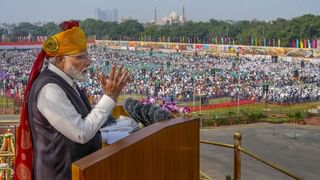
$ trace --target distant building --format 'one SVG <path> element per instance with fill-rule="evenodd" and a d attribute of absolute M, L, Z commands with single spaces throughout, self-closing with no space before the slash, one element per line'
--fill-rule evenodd
<path fill-rule="evenodd" d="M 110 21 L 108 22 L 113 21 L 113 11 L 108 9 L 105 10 L 106 17 L 104 21 Z"/>
<path fill-rule="evenodd" d="M 95 11 L 95 19 L 98 20 L 107 21 L 111 21 L 118 22 L 119 13 L 118 9 L 114 8 L 113 10 L 108 9 L 104 10 L 102 10 L 99 8 L 98 7 Z"/>
<path fill-rule="evenodd" d="M 174 9 L 169 15 L 162 18 L 162 22 L 158 23 L 161 24 L 184 24 L 186 22 L 185 9 L 184 5 L 182 5 L 182 10 L 181 15 L 177 14 Z M 157 23 L 156 18 L 156 14 L 157 12 L 155 8 L 155 16 L 154 23 L 158 24 Z"/>
<path fill-rule="evenodd" d="M 113 9 L 113 20 L 114 22 L 118 22 L 119 20 L 119 12 L 117 8 Z"/>
<path fill-rule="evenodd" d="M 156 24 L 157 24 L 157 7 L 155 7 L 154 12 L 154 18 L 153 23 Z"/>
<path fill-rule="evenodd" d="M 120 21 L 121 23 L 129 20 L 133 20 L 134 19 L 130 16 L 123 16 L 123 18 L 122 16 Z"/>
<path fill-rule="evenodd" d="M 179 17 L 177 13 L 174 11 L 167 16 L 162 18 L 163 25 L 164 24 L 171 24 L 169 25 L 173 24 L 177 24 L 180 23 Z"/>
<path fill-rule="evenodd" d="M 96 20 L 100 20 L 105 21 L 106 17 L 106 13 L 102 10 L 100 8 L 96 8 L 98 9 L 95 9 L 95 18 Z"/>

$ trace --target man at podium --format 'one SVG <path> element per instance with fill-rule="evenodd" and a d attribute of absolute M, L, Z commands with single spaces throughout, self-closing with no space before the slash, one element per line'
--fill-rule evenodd
<path fill-rule="evenodd" d="M 101 148 L 101 136 L 99 130 L 105 122 L 116 104 L 116 100 L 126 83 L 128 78 L 128 74 L 127 70 L 122 71 L 122 65 L 116 71 L 113 65 L 107 81 L 104 75 L 100 75 L 100 84 L 104 93 L 101 99 L 93 109 L 91 107 L 85 93 L 75 84 L 74 80 L 82 80 L 86 78 L 86 71 L 91 62 L 88 56 L 86 36 L 77 21 L 69 21 L 61 24 L 62 31 L 47 39 L 33 66 L 24 96 L 27 101 L 23 105 L 17 144 L 18 151 L 15 164 L 15 179 L 56 180 L 71 179 L 71 163 Z M 45 57 L 49 58 L 49 65 L 40 72 Z"/>

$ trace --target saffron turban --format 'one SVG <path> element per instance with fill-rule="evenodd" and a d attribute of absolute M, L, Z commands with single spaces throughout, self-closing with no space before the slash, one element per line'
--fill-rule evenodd
<path fill-rule="evenodd" d="M 57 34 L 50 37 L 46 40 L 42 46 L 43 49 L 48 57 L 53 57 L 63 55 L 73 55 L 78 54 L 85 51 L 87 47 L 87 42 L 85 34 L 81 28 L 77 27 L 73 27 L 73 28 L 63 31 Z"/>

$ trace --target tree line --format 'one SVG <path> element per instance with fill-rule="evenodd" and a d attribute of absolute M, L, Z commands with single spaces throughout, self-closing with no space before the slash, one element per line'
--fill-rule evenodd
<path fill-rule="evenodd" d="M 280 18 L 270 21 L 248 20 L 236 21 L 228 21 L 212 19 L 206 22 L 197 22 L 189 21 L 183 24 L 160 25 L 152 24 L 144 24 L 140 23 L 136 20 L 129 20 L 121 23 L 113 22 L 105 22 L 93 19 L 87 19 L 80 21 L 80 25 L 85 31 L 88 37 L 101 40 L 125 40 L 158 41 L 173 42 L 196 43 L 232 44 L 253 45 L 267 45 L 275 46 L 275 44 L 280 45 L 280 41 L 282 47 L 291 47 L 294 40 L 310 40 L 320 38 L 320 16 L 308 14 L 302 16 L 290 19 L 284 19 Z M 0 29 L 1 41 L 17 41 L 26 39 L 35 41 L 42 37 L 50 36 L 60 31 L 58 24 L 51 22 L 41 25 L 37 25 L 26 22 L 16 24 L 4 24 Z"/>

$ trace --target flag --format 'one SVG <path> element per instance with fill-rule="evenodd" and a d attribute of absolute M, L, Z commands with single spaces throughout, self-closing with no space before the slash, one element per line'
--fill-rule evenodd
<path fill-rule="evenodd" d="M 274 38 L 272 41 L 273 47 L 276 46 L 276 43 Z"/>
<path fill-rule="evenodd" d="M 311 43 L 310 39 L 307 40 L 308 48 L 311 48 Z"/>
<path fill-rule="evenodd" d="M 315 39 L 312 39 L 311 46 L 311 48 L 316 48 L 316 43 Z"/>
<path fill-rule="evenodd" d="M 300 40 L 300 48 L 303 48 L 303 42 L 304 41 Z"/>
<path fill-rule="evenodd" d="M 296 48 L 299 48 L 300 46 L 300 44 L 299 39 L 296 39 Z"/>
<path fill-rule="evenodd" d="M 296 46 L 296 41 L 293 39 L 291 42 L 291 47 L 295 48 Z"/>
<path fill-rule="evenodd" d="M 316 42 L 316 48 L 320 48 L 320 39 L 317 39 Z"/>
<path fill-rule="evenodd" d="M 303 41 L 303 48 L 307 48 L 307 40 L 305 38 Z"/>

